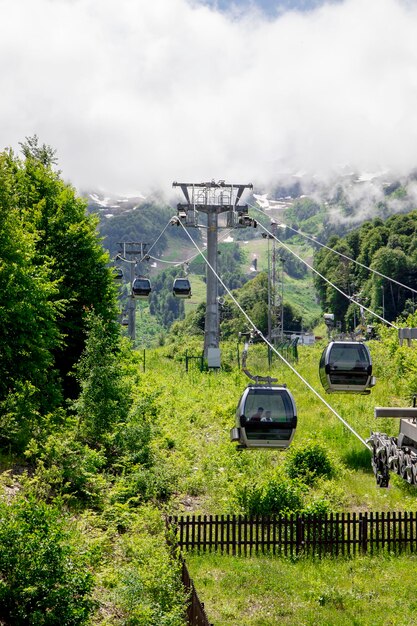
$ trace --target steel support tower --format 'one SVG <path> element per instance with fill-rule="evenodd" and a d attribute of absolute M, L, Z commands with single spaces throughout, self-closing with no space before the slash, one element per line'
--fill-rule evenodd
<path fill-rule="evenodd" d="M 147 243 L 137 242 L 117 242 L 121 249 L 115 259 L 121 260 L 129 264 L 130 270 L 130 288 L 132 288 L 132 284 L 136 275 L 137 266 L 146 259 Z M 128 297 L 128 303 L 127 307 L 128 311 L 128 335 L 133 342 L 136 338 L 136 300 L 131 289 L 131 291 Z"/>
<path fill-rule="evenodd" d="M 213 180 L 209 182 L 195 183 L 182 183 L 174 182 L 172 187 L 180 187 L 184 195 L 186 202 L 177 204 L 177 212 L 178 218 L 185 226 L 202 227 L 198 218 L 200 212 L 207 215 L 207 259 L 208 263 L 206 277 L 206 307 L 204 345 L 204 355 L 207 359 L 210 348 L 219 348 L 219 327 L 217 266 L 218 246 L 219 214 L 226 214 L 226 227 L 242 227 L 254 225 L 254 221 L 248 215 L 248 205 L 239 205 L 244 189 L 253 189 L 253 184 L 227 184 L 222 180 L 217 182 Z"/>

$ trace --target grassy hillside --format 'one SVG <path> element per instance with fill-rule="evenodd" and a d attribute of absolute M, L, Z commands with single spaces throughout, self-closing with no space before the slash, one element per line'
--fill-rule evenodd
<path fill-rule="evenodd" d="M 148 370 L 141 378 L 141 386 L 155 390 L 159 409 L 159 436 L 154 443 L 166 459 L 175 477 L 178 496 L 170 505 L 177 511 L 192 510 L 198 513 L 239 513 L 238 492 L 249 481 L 262 481 L 284 467 L 287 452 L 254 450 L 242 453 L 229 441 L 229 431 L 234 425 L 234 415 L 237 401 L 249 380 L 237 369 L 235 345 L 229 344 L 223 351 L 224 361 L 232 365 L 231 371 L 201 373 L 196 366 L 186 374 L 180 346 L 167 346 L 147 358 Z M 320 498 L 328 499 L 333 510 L 361 510 L 365 509 L 382 510 L 413 508 L 415 502 L 414 491 L 402 481 L 393 479 L 391 489 L 385 490 L 377 489 L 370 463 L 370 453 L 294 374 L 275 357 L 270 374 L 287 384 L 294 395 L 298 409 L 299 423 L 293 444 L 294 449 L 315 440 L 325 447 L 334 463 L 335 475 L 332 480 L 319 483 L 305 494 L 306 505 Z M 368 437 L 371 430 L 380 430 L 394 434 L 399 425 L 388 420 L 380 420 L 377 424 L 373 414 L 374 405 L 385 406 L 399 403 L 399 394 L 405 392 L 397 380 L 389 377 L 382 343 L 372 342 L 377 385 L 369 396 L 345 395 L 325 396 L 331 405 L 363 438 Z M 313 387 L 322 393 L 318 375 L 318 362 L 323 344 L 310 347 L 300 347 L 297 369 Z M 268 373 L 267 354 L 264 346 L 252 347 L 248 365 L 250 370 L 264 375 Z M 201 348 L 195 347 L 194 354 L 200 354 Z"/>
<path fill-rule="evenodd" d="M 100 380 L 114 381 L 123 397 L 128 393 L 127 417 L 118 419 L 96 440 L 80 438 L 91 418 L 103 425 L 102 416 L 110 404 L 86 404 L 101 388 L 85 387 L 81 408 L 88 406 L 93 416 L 86 412 L 77 425 L 72 417 L 44 432 L 37 442 L 33 441 L 20 461 L 2 456 L 4 494 L 34 494 L 47 502 L 58 503 L 71 526 L 74 545 L 85 558 L 94 577 L 93 599 L 98 603 L 90 623 L 99 626 L 139 624 L 146 626 L 182 626 L 181 608 L 183 604 L 176 567 L 165 546 L 163 514 L 225 514 L 245 512 L 245 495 L 281 484 L 287 493 L 296 494 L 299 508 L 312 510 L 317 504 L 333 511 L 361 511 L 416 510 L 416 490 L 394 475 L 389 489 L 377 489 L 370 464 L 370 453 L 276 356 L 269 372 L 290 387 L 297 403 L 299 423 L 292 447 L 288 451 L 258 450 L 239 452 L 229 438 L 238 400 L 249 379 L 237 368 L 237 343 L 222 344 L 223 369 L 218 372 L 200 372 L 194 360 L 186 374 L 184 354 L 201 354 L 201 341 L 180 336 L 166 345 L 146 352 L 146 369 L 143 373 L 142 351 L 122 353 L 114 369 L 90 366 Z M 199 593 L 215 626 L 246 626 L 283 624 L 393 624 L 412 623 L 412 606 L 406 593 L 412 593 L 414 559 L 383 557 L 316 561 L 304 559 L 222 557 L 218 555 L 187 555 L 187 561 Z M 395 433 L 397 426 L 386 419 L 375 425 L 373 406 L 408 403 L 415 384 L 415 346 L 398 348 L 393 331 L 381 341 L 370 342 L 378 383 L 370 396 L 333 396 L 329 403 L 365 438 L 373 428 Z M 286 465 L 293 451 L 306 449 L 313 444 L 320 444 L 331 464 L 332 474 L 309 483 L 289 478 Z M 323 344 L 300 348 L 297 370 L 321 393 L 318 377 L 318 361 Z M 268 374 L 266 346 L 252 346 L 247 364 L 253 373 Z M 372 577 L 378 577 L 378 588 L 372 588 Z M 388 621 L 381 618 L 381 606 Z M 409 621 L 395 621 L 399 615 Z"/>
<path fill-rule="evenodd" d="M 235 557 L 207 554 L 190 554 L 186 557 L 196 586 L 210 618 L 216 626 L 246 626 L 283 624 L 376 625 L 413 623 L 413 605 L 409 603 L 416 565 L 415 558 L 389 556 L 313 560 L 264 557 Z M 153 353 L 147 373 L 141 377 L 140 388 L 157 392 L 159 434 L 153 443 L 170 470 L 175 489 L 168 507 L 170 513 L 219 514 L 243 513 L 241 494 L 250 487 L 267 487 L 274 482 L 287 481 L 286 464 L 291 451 L 255 450 L 239 452 L 229 440 L 229 432 L 233 425 L 236 404 L 248 380 L 237 368 L 235 345 L 222 346 L 227 371 L 201 373 L 195 365 L 186 375 L 180 346 L 168 346 Z M 415 511 L 417 501 L 417 492 L 398 476 L 392 476 L 389 489 L 378 489 L 371 467 L 369 450 L 306 388 L 303 382 L 275 357 L 270 373 L 289 386 L 294 395 L 298 409 L 299 423 L 291 450 L 301 450 L 316 442 L 326 451 L 334 470 L 331 479 L 323 478 L 301 488 L 303 506 L 308 508 L 322 502 L 332 511 Z M 373 429 L 396 435 L 398 423 L 391 420 L 375 421 L 373 407 L 399 404 L 408 405 L 412 380 L 406 372 L 415 359 L 416 347 L 398 349 L 393 338 L 370 342 L 377 384 L 370 396 L 326 395 L 327 402 L 365 439 Z M 318 360 L 325 342 L 309 347 L 301 347 L 296 368 L 319 393 L 323 394 L 318 375 Z M 250 348 L 249 370 L 262 374 L 268 374 L 267 357 L 264 345 Z M 402 376 L 397 376 L 406 361 Z"/>

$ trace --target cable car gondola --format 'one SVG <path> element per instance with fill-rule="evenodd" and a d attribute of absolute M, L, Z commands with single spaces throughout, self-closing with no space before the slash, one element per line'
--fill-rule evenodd
<path fill-rule="evenodd" d="M 178 298 L 190 298 L 192 294 L 191 293 L 191 286 L 190 282 L 187 278 L 181 277 L 183 278 L 176 278 L 173 283 L 173 295 Z"/>
<path fill-rule="evenodd" d="M 331 341 L 328 346 L 324 349 L 320 360 L 319 371 L 321 383 L 327 393 L 347 393 L 370 394 L 370 387 L 375 386 L 375 379 L 372 375 L 372 365 L 370 353 L 368 348 L 364 343 L 352 341 Z"/>
<path fill-rule="evenodd" d="M 123 271 L 121 267 L 116 266 L 114 267 L 113 268 L 113 277 L 115 281 L 119 282 L 123 281 Z"/>
<path fill-rule="evenodd" d="M 288 448 L 293 438 L 297 424 L 296 408 L 294 398 L 290 392 L 284 385 L 262 384 L 249 384 L 244 391 L 237 406 L 236 417 L 236 428 L 232 429 L 231 440 L 239 442 L 239 448 L 278 448 L 283 449 Z"/>
<path fill-rule="evenodd" d="M 151 283 L 149 278 L 141 277 L 136 277 L 132 283 L 132 295 L 137 298 L 144 299 L 148 297 L 151 291 Z"/>

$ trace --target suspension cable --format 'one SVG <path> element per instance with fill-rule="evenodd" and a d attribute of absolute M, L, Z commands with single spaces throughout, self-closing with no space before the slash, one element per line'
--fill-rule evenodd
<path fill-rule="evenodd" d="M 166 225 L 157 238 L 144 255 L 140 260 L 142 261 L 146 256 L 149 256 L 149 253 L 152 249 L 158 242 L 165 232 L 165 231 L 168 227 L 168 226 L 172 224 L 173 217 L 172 216 Z"/>
<path fill-rule="evenodd" d="M 385 319 L 381 316 L 356 300 L 351 296 L 342 291 L 342 290 L 324 276 L 317 270 L 295 252 L 291 248 L 285 244 L 259 222 L 256 223 L 267 233 L 278 242 L 281 246 L 287 250 L 293 255 L 321 278 L 335 289 L 342 295 L 350 301 L 379 319 L 386 324 L 398 330 L 399 327 Z"/>
<path fill-rule="evenodd" d="M 187 263 L 187 261 L 170 261 L 159 258 L 148 254 L 147 257 L 150 257 L 148 258 L 161 263 L 170 264 L 177 266 L 180 265 Z"/>
<path fill-rule="evenodd" d="M 416 294 L 417 294 L 417 290 L 409 286 L 404 284 L 397 280 L 385 275 L 377 270 L 373 269 L 341 252 L 338 251 L 324 244 L 312 236 L 310 236 L 305 233 L 286 224 L 280 223 L 277 225 L 286 228 L 308 239 L 314 243 L 340 256 L 345 259 L 354 263 L 377 275 L 406 289 Z M 254 205 L 250 205 L 251 207 L 265 215 L 266 213 Z"/>
<path fill-rule="evenodd" d="M 369 450 L 373 449 L 367 443 L 348 423 L 306 380 L 279 352 L 269 341 L 256 326 L 248 315 L 243 309 L 237 300 L 214 269 L 208 260 L 203 257 L 207 265 L 244 316 L 254 331 L 270 348 L 292 371 L 316 396 L 361 442 Z M 180 222 L 185 231 L 193 244 L 201 255 L 201 251 L 198 246 L 182 223 Z"/>
<path fill-rule="evenodd" d="M 143 262 L 142 261 L 147 259 L 147 257 L 151 258 L 155 258 L 154 257 L 150 257 L 149 253 L 151 249 L 155 246 L 164 233 L 165 231 L 172 222 L 174 216 L 170 218 L 170 219 L 166 225 L 152 245 L 150 247 L 147 252 L 142 255 L 139 260 L 139 262 Z M 138 262 L 137 259 L 130 260 L 125 258 L 121 254 L 117 254 L 115 259 L 119 259 L 126 263 L 135 264 Z"/>
<path fill-rule="evenodd" d="M 164 260 L 158 257 L 155 257 L 151 255 L 147 254 L 146 256 L 156 261 L 163 263 L 177 265 L 181 265 L 188 264 L 193 260 L 200 254 L 198 253 L 197 253 L 182 261 L 170 261 Z M 219 239 L 225 238 L 230 235 L 230 234 L 233 229 L 232 228 L 227 231 L 221 235 Z M 206 245 L 202 247 L 203 251 L 207 249 L 207 245 Z M 171 220 L 176 219 L 177 219 L 175 215 Z"/>

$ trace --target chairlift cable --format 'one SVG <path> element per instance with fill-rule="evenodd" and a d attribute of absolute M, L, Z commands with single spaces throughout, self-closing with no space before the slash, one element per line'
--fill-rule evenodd
<path fill-rule="evenodd" d="M 303 263 L 311 270 L 319 276 L 326 282 L 354 304 L 365 310 L 386 324 L 398 330 L 399 327 L 385 319 L 381 316 L 356 300 L 351 296 L 347 294 L 324 276 L 317 270 L 295 252 L 291 248 L 285 244 L 259 222 L 257 222 L 260 227 L 280 244 L 284 248 L 294 255 L 297 259 Z"/>
<path fill-rule="evenodd" d="M 164 233 L 165 231 L 172 222 L 173 217 L 172 216 L 166 225 L 157 238 L 149 248 L 144 256 L 140 259 L 141 261 L 148 256 L 149 256 L 149 253 L 152 249 L 157 243 Z"/>
<path fill-rule="evenodd" d="M 313 237 L 306 234 L 301 231 L 283 223 L 279 223 L 278 225 L 286 228 L 306 238 L 324 248 L 344 258 L 345 259 L 354 263 L 383 278 L 400 286 L 416 294 L 417 294 L 417 290 L 394 279 L 376 270 L 371 268 L 360 262 L 324 244 L 318 240 Z M 266 215 L 264 211 L 253 205 L 249 205 L 253 208 Z"/>
<path fill-rule="evenodd" d="M 156 244 L 162 236 L 167 228 L 170 224 L 173 218 L 171 217 L 169 222 L 166 225 L 157 238 L 153 243 L 145 254 L 143 254 L 139 260 L 140 263 L 148 258 L 146 257 L 153 258 L 155 257 L 150 257 L 149 252 Z M 124 262 L 132 264 L 137 264 L 138 260 L 136 259 L 131 260 L 127 259 L 120 254 L 116 254 L 116 259 L 118 259 Z"/>
<path fill-rule="evenodd" d="M 137 260 L 136 259 L 132 260 L 127 259 L 120 254 L 117 254 L 116 256 L 116 260 L 120 260 L 129 264 L 136 264 L 137 262 Z"/>
<path fill-rule="evenodd" d="M 176 266 L 181 265 L 187 261 L 179 262 L 181 261 L 170 261 L 159 258 L 148 254 L 149 259 L 162 263 L 174 265 Z"/>
<path fill-rule="evenodd" d="M 155 261 L 156 261 L 167 264 L 171 264 L 179 266 L 181 265 L 188 264 L 197 257 L 200 253 L 197 253 L 186 259 L 182 261 L 169 261 L 161 259 L 162 258 L 152 256 L 147 253 L 146 256 Z M 230 233 L 233 229 L 230 229 L 218 238 L 221 240 L 222 237 L 226 238 Z M 203 251 L 206 250 L 207 246 L 206 244 L 202 249 Z"/>
<path fill-rule="evenodd" d="M 373 449 L 367 443 L 348 423 L 305 379 L 278 351 L 255 325 L 249 316 L 244 310 L 212 266 L 208 260 L 203 257 L 207 265 L 244 316 L 254 331 L 271 349 L 292 371 L 316 396 L 361 442 L 369 450 Z M 201 255 L 201 251 L 197 243 L 193 239 L 189 233 L 182 224 L 181 224 L 193 244 Z"/>

